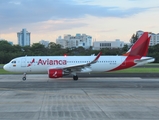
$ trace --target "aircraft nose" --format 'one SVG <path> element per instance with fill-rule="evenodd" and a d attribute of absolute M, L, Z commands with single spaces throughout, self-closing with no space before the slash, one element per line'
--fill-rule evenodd
<path fill-rule="evenodd" d="M 3 67 L 4 70 L 8 71 L 8 65 L 6 63 Z"/>

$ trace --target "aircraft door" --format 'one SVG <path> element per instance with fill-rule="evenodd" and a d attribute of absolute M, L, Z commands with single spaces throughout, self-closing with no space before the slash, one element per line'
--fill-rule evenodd
<path fill-rule="evenodd" d="M 21 61 L 21 67 L 26 67 L 26 58 L 22 58 Z"/>

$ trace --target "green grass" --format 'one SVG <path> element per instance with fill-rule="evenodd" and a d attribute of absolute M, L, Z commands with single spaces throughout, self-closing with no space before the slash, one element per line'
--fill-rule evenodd
<path fill-rule="evenodd" d="M 159 73 L 159 68 L 130 68 L 122 70 L 111 72 L 112 73 Z"/>
<path fill-rule="evenodd" d="M 3 70 L 5 69 L 0 69 L 0 74 L 18 74 L 16 73 L 10 72 Z"/>
<path fill-rule="evenodd" d="M 159 68 L 129 68 L 127 69 L 122 70 L 111 72 L 107 72 L 110 73 L 159 73 Z M 0 74 L 17 74 L 19 73 L 8 72 L 2 69 L 0 69 Z"/>
<path fill-rule="evenodd" d="M 146 64 L 145 66 L 149 65 L 154 66 L 159 65 L 159 63 L 148 63 L 150 64 Z"/>

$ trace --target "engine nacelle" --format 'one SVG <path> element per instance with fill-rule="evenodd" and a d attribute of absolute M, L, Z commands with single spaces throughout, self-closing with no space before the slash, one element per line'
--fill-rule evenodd
<path fill-rule="evenodd" d="M 48 73 L 49 78 L 58 78 L 63 76 L 63 70 L 61 69 L 50 69 L 49 68 Z"/>

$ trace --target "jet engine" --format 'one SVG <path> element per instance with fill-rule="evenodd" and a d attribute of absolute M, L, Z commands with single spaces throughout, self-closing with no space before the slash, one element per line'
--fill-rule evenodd
<path fill-rule="evenodd" d="M 63 77 L 64 73 L 62 69 L 50 69 L 49 68 L 48 73 L 49 78 L 56 78 Z"/>

